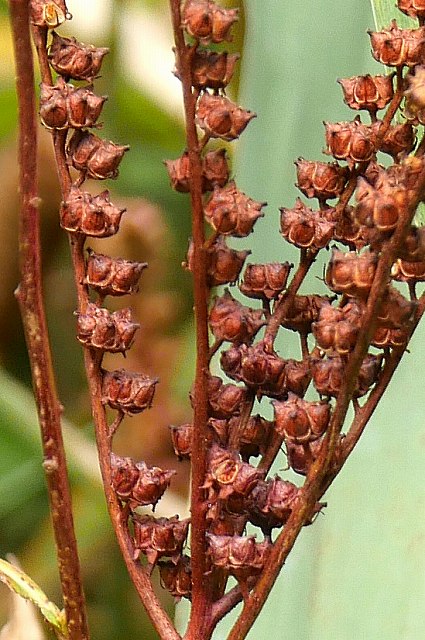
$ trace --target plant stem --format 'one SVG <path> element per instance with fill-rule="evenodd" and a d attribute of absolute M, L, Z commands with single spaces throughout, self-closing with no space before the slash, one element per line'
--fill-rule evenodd
<path fill-rule="evenodd" d="M 207 282 L 207 256 L 205 248 L 204 217 L 202 194 L 202 163 L 195 121 L 197 95 L 192 91 L 191 72 L 191 55 L 195 49 L 186 46 L 181 24 L 180 0 L 170 0 L 170 4 L 178 66 L 181 72 L 186 125 L 186 136 L 190 167 L 190 189 L 192 216 L 192 232 L 194 249 L 193 262 L 194 300 L 196 331 L 196 368 L 194 388 L 194 423 L 191 460 L 192 464 L 191 497 L 191 553 L 192 585 L 192 605 L 190 622 L 185 638 L 193 640 L 198 637 L 201 628 L 203 640 L 207 640 L 211 631 L 209 621 L 211 616 L 210 585 L 206 575 L 206 520 L 205 516 L 206 504 L 203 486 L 205 479 L 207 464 L 207 449 L 205 445 L 207 437 L 208 407 L 208 374 L 209 352 L 208 329 L 208 300 L 209 290 Z"/>
<path fill-rule="evenodd" d="M 32 379 L 40 426 L 44 459 L 43 466 L 46 476 L 58 561 L 58 565 L 69 636 L 70 640 L 85 640 L 89 638 L 83 589 L 73 519 L 71 498 L 61 428 L 61 409 L 56 390 L 41 285 L 42 281 L 37 182 L 37 129 L 34 90 L 34 74 L 29 22 L 29 3 L 25 0 L 9 0 L 16 64 L 16 78 L 19 109 L 19 153 L 21 206 L 19 232 L 19 248 L 21 281 L 17 289 L 16 294 L 20 307 L 32 374 Z"/>
<path fill-rule="evenodd" d="M 180 640 L 180 636 L 155 594 L 150 578 L 142 567 L 135 562 L 133 556 L 134 551 L 131 537 L 128 528 L 127 519 L 115 492 L 112 487 L 110 462 L 111 454 L 111 445 L 110 430 L 107 420 L 105 408 L 102 403 L 102 377 L 101 360 L 95 350 L 84 348 L 84 361 L 90 393 L 93 418 L 101 472 L 108 510 L 121 552 L 131 579 L 152 623 L 162 640 Z M 69 236 L 78 304 L 78 311 L 84 314 L 89 300 L 89 294 L 85 279 L 84 236 L 70 233 Z M 67 199 L 72 183 L 66 159 L 66 131 L 57 131 L 52 133 L 59 183 L 63 200 Z M 46 33 L 43 28 L 37 27 L 32 32 L 39 59 L 42 81 L 47 84 L 52 84 L 52 78 L 46 51 Z"/>

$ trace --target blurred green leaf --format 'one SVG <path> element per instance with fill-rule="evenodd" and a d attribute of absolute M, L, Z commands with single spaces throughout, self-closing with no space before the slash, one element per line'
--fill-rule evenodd
<path fill-rule="evenodd" d="M 15 90 L 13 86 L 8 87 L 2 87 L 0 90 L 0 112 L 1 116 L 0 121 L 0 141 L 13 133 L 15 129 L 17 121 L 17 104 Z"/>
<path fill-rule="evenodd" d="M 57 606 L 51 602 L 37 584 L 27 575 L 20 569 L 0 558 L 0 580 L 10 588 L 14 592 L 33 603 L 40 611 L 45 620 L 52 626 L 56 633 L 57 637 L 62 639 L 67 637 L 67 633 L 66 620 L 64 612 L 59 610 Z"/>
<path fill-rule="evenodd" d="M 380 30 L 389 26 L 392 20 L 396 18 L 399 27 L 406 28 L 414 28 L 418 26 L 416 21 L 403 14 L 397 10 L 395 0 L 370 0 L 376 29 Z"/>

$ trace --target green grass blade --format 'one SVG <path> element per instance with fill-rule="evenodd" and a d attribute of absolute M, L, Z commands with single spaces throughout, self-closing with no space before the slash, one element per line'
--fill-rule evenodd
<path fill-rule="evenodd" d="M 8 562 L 0 558 L 0 580 L 10 589 L 23 598 L 28 600 L 34 604 L 39 610 L 46 621 L 54 630 L 58 638 L 63 639 L 67 638 L 67 633 L 66 622 L 64 612 L 48 599 L 46 595 L 32 579 L 21 570 Z"/>
<path fill-rule="evenodd" d="M 414 28 L 418 26 L 417 22 L 398 11 L 394 0 L 371 0 L 371 5 L 376 29 L 380 30 L 390 25 L 391 20 L 396 19 L 399 26 L 403 28 Z"/>

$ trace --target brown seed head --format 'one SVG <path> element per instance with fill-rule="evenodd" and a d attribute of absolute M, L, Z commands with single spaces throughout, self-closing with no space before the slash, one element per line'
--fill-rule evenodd
<path fill-rule="evenodd" d="M 182 12 L 182 25 L 190 35 L 199 40 L 202 44 L 217 43 L 232 39 L 230 33 L 231 27 L 238 19 L 238 9 L 225 9 L 217 5 L 211 0 L 186 0 Z"/>
<path fill-rule="evenodd" d="M 76 169 L 85 173 L 88 178 L 103 180 L 108 178 L 115 179 L 118 175 L 118 167 L 123 157 L 125 152 L 129 150 L 129 145 L 117 145 L 110 141 L 103 140 L 97 136 L 86 131 L 76 131 L 70 141 L 67 150 L 68 160 Z"/>
<path fill-rule="evenodd" d="M 97 48 L 91 45 L 87 45 L 80 43 L 74 38 L 67 38 L 59 36 L 56 32 L 52 32 L 52 41 L 50 46 L 48 55 L 50 64 L 57 73 L 67 78 L 92 82 L 98 76 L 104 56 L 110 51 L 106 48 Z"/>
<path fill-rule="evenodd" d="M 280 222 L 281 228 L 281 233 L 286 240 L 298 247 L 303 248 L 309 248 L 316 251 L 326 246 L 332 238 L 334 230 L 335 224 L 325 219 L 321 211 L 314 211 L 308 207 L 298 198 L 295 205 L 292 209 L 284 208 L 280 208 L 281 214 Z"/>
<path fill-rule="evenodd" d="M 287 401 L 282 402 L 278 401 L 273 402 L 275 417 L 275 427 L 277 432 L 284 437 L 285 441 L 297 444 L 315 441 L 322 436 L 326 430 L 330 419 L 330 405 L 326 402 L 309 402 L 298 397 L 294 394 L 290 393 Z"/>
<path fill-rule="evenodd" d="M 322 307 L 330 304 L 332 300 L 329 296 L 309 295 L 296 295 L 286 317 L 282 321 L 282 326 L 293 331 L 305 334 L 311 333 L 311 329 L 312 323 L 318 319 L 320 310 Z"/>
<path fill-rule="evenodd" d="M 126 260 L 121 258 L 112 258 L 102 254 L 97 254 L 89 249 L 85 282 L 103 296 L 109 295 L 118 296 L 134 293 L 138 291 L 138 282 L 142 272 L 148 265 L 143 263 Z"/>
<path fill-rule="evenodd" d="M 421 27 L 417 29 L 400 29 L 395 19 L 388 28 L 378 32 L 368 31 L 371 40 L 372 54 L 375 59 L 385 65 L 397 67 L 406 65 L 412 67 L 422 62 L 425 54 L 425 27 Z"/>
<path fill-rule="evenodd" d="M 109 372 L 104 372 L 102 390 L 102 400 L 103 404 L 107 404 L 113 408 L 128 414 L 136 414 L 150 407 L 154 398 L 155 387 L 158 382 L 157 378 L 153 379 L 143 374 L 135 373 L 122 369 Z"/>
<path fill-rule="evenodd" d="M 349 169 L 346 167 L 342 167 L 335 163 L 330 163 L 307 161 L 300 157 L 295 163 L 297 170 L 297 181 L 296 186 L 309 198 L 315 197 L 322 201 L 332 198 L 336 198 L 342 193 L 349 175 Z"/>
<path fill-rule="evenodd" d="M 407 191 L 400 186 L 394 186 L 390 180 L 385 180 L 381 178 L 377 187 L 373 187 L 363 178 L 359 178 L 356 196 L 358 204 L 354 210 L 354 216 L 358 224 L 376 228 L 379 232 L 388 232 L 394 230 L 397 225 L 400 216 L 404 211 L 407 205 Z"/>
<path fill-rule="evenodd" d="M 296 444 L 289 440 L 286 443 L 286 451 L 288 464 L 294 472 L 306 476 L 312 464 L 320 451 L 322 441 L 319 439 L 310 443 Z"/>
<path fill-rule="evenodd" d="M 421 261 L 425 261 L 425 227 L 421 227 L 417 228 L 412 226 L 409 230 L 408 234 L 399 250 L 399 257 L 410 262 Z"/>
<path fill-rule="evenodd" d="M 208 383 L 209 406 L 212 417 L 220 419 L 226 419 L 239 414 L 247 397 L 247 388 L 241 387 L 231 384 L 224 384 L 220 377 L 216 376 L 210 376 Z M 193 407 L 193 398 L 191 394 L 191 401 Z"/>
<path fill-rule="evenodd" d="M 338 80 L 342 87 L 344 95 L 344 102 L 351 108 L 357 110 L 367 110 L 375 114 L 378 109 L 384 108 L 391 100 L 393 96 L 393 92 L 392 75 L 385 76 L 381 75 L 372 76 L 368 74 L 363 76 L 355 76 Z"/>
<path fill-rule="evenodd" d="M 67 200 L 61 203 L 60 216 L 61 227 L 70 232 L 83 234 L 94 237 L 108 237 L 117 233 L 122 215 L 126 209 L 120 209 L 112 204 L 110 201 L 109 191 L 105 191 L 97 196 L 93 197 L 90 193 L 82 191 L 72 186 Z"/>
<path fill-rule="evenodd" d="M 256 202 L 237 189 L 233 180 L 228 185 L 222 188 L 215 187 L 213 193 L 205 206 L 204 211 L 206 219 L 217 232 L 223 235 L 231 235 L 235 237 L 244 237 L 250 234 L 257 219 L 264 215 L 261 211 L 266 203 Z"/>
<path fill-rule="evenodd" d="M 412 18 L 425 18 L 425 0 L 397 0 L 398 9 L 404 13 Z"/>
<path fill-rule="evenodd" d="M 238 251 L 228 247 L 224 238 L 219 236 L 211 246 L 207 249 L 208 265 L 207 273 L 208 279 L 208 286 L 212 287 L 235 282 L 238 278 L 247 256 L 252 252 L 248 251 Z M 193 271 L 193 244 L 191 241 L 187 256 L 187 260 L 184 264 L 188 270 Z"/>
<path fill-rule="evenodd" d="M 101 308 L 93 303 L 88 303 L 85 313 L 77 313 L 77 339 L 85 346 L 103 351 L 123 353 L 131 347 L 136 332 L 140 325 L 131 321 L 131 309 L 122 309 L 111 314 L 107 309 Z"/>
<path fill-rule="evenodd" d="M 51 86 L 41 82 L 40 89 L 40 118 L 42 123 L 46 128 L 59 130 L 68 128 L 69 123 L 67 97 L 68 99 L 68 85 L 64 83 L 63 79 L 58 80 L 56 86 Z"/>
<path fill-rule="evenodd" d="M 421 261 L 409 262 L 405 260 L 399 259 L 394 264 L 391 271 L 391 275 L 394 280 L 411 283 L 421 282 L 425 281 L 425 261 Z"/>
<path fill-rule="evenodd" d="M 278 475 L 274 479 L 260 482 L 251 494 L 249 502 L 249 520 L 255 525 L 260 527 L 266 535 L 269 535 L 271 530 L 276 527 L 281 527 L 286 523 L 293 509 L 299 493 L 298 487 L 291 482 L 282 480 Z"/>
<path fill-rule="evenodd" d="M 416 141 L 415 130 L 410 122 L 406 122 L 390 126 L 379 144 L 379 150 L 390 155 L 393 159 L 398 160 L 401 155 L 405 155 L 409 153 L 413 150 Z M 381 123 L 377 122 L 374 126 L 379 130 Z"/>
<path fill-rule="evenodd" d="M 170 425 L 170 432 L 174 451 L 176 455 L 180 460 L 185 459 L 189 459 L 191 454 L 192 437 L 193 429 L 193 425 L 189 423 L 186 423 L 178 426 Z"/>
<path fill-rule="evenodd" d="M 131 508 L 134 509 L 139 506 L 153 505 L 153 509 L 168 487 L 172 477 L 176 472 L 173 470 L 163 470 L 157 467 L 148 467 L 143 461 L 136 464 L 139 471 L 139 477 L 133 489 L 131 498 L 129 502 Z"/>
<path fill-rule="evenodd" d="M 46 27 L 50 29 L 58 27 L 61 24 L 67 19 L 71 19 L 71 16 L 68 11 L 64 0 L 30 0 L 30 19 L 31 23 L 37 26 Z"/>
<path fill-rule="evenodd" d="M 318 320 L 312 324 L 312 328 L 313 334 L 320 348 L 326 351 L 335 351 L 342 355 L 350 353 L 356 344 L 357 336 L 362 323 L 363 307 L 359 302 L 352 300 L 342 307 L 333 307 L 330 305 L 322 307 L 319 314 Z"/>
<path fill-rule="evenodd" d="M 210 191 L 216 186 L 222 187 L 227 183 L 229 176 L 229 170 L 225 148 L 207 152 L 203 158 L 203 181 L 202 188 L 203 192 Z M 175 160 L 166 160 L 165 164 L 169 175 L 172 188 L 179 192 L 186 193 L 190 192 L 190 163 L 187 151 L 181 157 Z"/>
<path fill-rule="evenodd" d="M 330 354 L 327 359 L 313 358 L 310 359 L 312 376 L 314 385 L 319 394 L 326 396 L 332 396 L 337 397 L 344 377 L 346 365 L 340 356 L 335 354 Z M 381 369 L 382 357 L 368 354 L 363 361 L 359 373 L 354 393 L 354 397 L 360 397 L 366 394 L 370 388 L 377 380 Z"/>
<path fill-rule="evenodd" d="M 248 124 L 257 114 L 243 109 L 232 102 L 227 98 L 223 96 L 212 95 L 208 93 L 204 93 L 199 100 L 196 118 L 197 124 L 211 137 L 219 138 L 230 141 L 238 138 Z"/>
<path fill-rule="evenodd" d="M 171 518 L 155 518 L 149 515 L 145 515 L 133 514 L 132 519 L 134 527 L 134 536 L 135 558 L 136 560 L 142 552 L 146 556 L 151 569 L 156 565 L 159 558 L 164 557 L 171 557 L 173 563 L 176 565 L 180 559 L 182 551 L 187 535 L 190 519 L 180 521 L 178 515 Z"/>
<path fill-rule="evenodd" d="M 158 565 L 159 566 L 161 585 L 166 589 L 178 600 L 184 597 L 190 600 L 191 598 L 192 582 L 190 562 L 190 558 L 187 556 L 181 556 L 177 562 L 178 563 L 160 561 Z"/>
<path fill-rule="evenodd" d="M 209 316 L 209 322 L 210 328 L 216 340 L 224 340 L 236 343 L 250 343 L 258 331 L 265 323 L 263 310 L 260 309 L 256 310 L 244 306 L 233 297 L 227 288 L 223 296 L 215 298 Z"/>
<path fill-rule="evenodd" d="M 225 88 L 229 83 L 233 75 L 236 63 L 239 58 L 239 54 L 229 54 L 225 52 L 218 53 L 213 51 L 198 49 L 193 56 L 191 69 L 192 75 L 192 85 L 198 89 L 203 90 L 208 88 L 216 90 Z M 177 67 L 174 72 L 177 77 L 181 80 L 181 75 L 180 71 Z"/>
<path fill-rule="evenodd" d="M 252 298 L 269 300 L 278 298 L 285 289 L 289 274 L 293 264 L 286 262 L 282 263 L 248 264 L 244 272 L 243 281 L 240 286 L 240 291 L 246 296 Z"/>
<path fill-rule="evenodd" d="M 331 290 L 337 293 L 345 293 L 346 295 L 364 297 L 368 295 L 372 284 L 375 273 L 377 261 L 377 255 L 371 251 L 366 251 L 361 254 L 354 252 L 344 252 L 334 249 L 327 270 L 325 278 L 326 283 Z"/>
<path fill-rule="evenodd" d="M 111 453 L 111 480 L 113 488 L 121 500 L 127 500 L 131 497 L 133 489 L 139 477 L 139 471 L 133 459 L 129 457 L 121 457 Z"/>

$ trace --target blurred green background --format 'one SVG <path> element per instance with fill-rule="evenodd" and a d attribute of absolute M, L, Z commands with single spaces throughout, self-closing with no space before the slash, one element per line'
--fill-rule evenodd
<path fill-rule="evenodd" d="M 170 73 L 173 65 L 167 2 L 160 0 L 69 0 L 68 7 L 75 19 L 60 32 L 111 50 L 95 89 L 109 96 L 103 115 L 102 135 L 131 146 L 117 181 L 110 185 L 115 200 L 128 208 L 118 237 L 89 245 L 102 251 L 150 262 L 150 269 L 142 275 L 141 293 L 131 301 L 143 327 L 125 366 L 161 376 L 154 409 L 124 423 L 116 440 L 116 452 L 177 469 L 179 474 L 157 512 L 169 516 L 185 508 L 186 465 L 175 463 L 165 425 L 190 419 L 187 392 L 191 384 L 193 361 L 190 279 L 178 266 L 184 257 L 189 229 L 186 197 L 171 191 L 162 160 L 177 157 L 184 146 L 179 84 Z M 249 639 L 284 637 L 289 640 L 419 640 L 425 636 L 425 624 L 422 612 L 425 599 L 425 489 L 423 474 L 425 450 L 424 397 L 425 386 L 420 364 L 425 357 L 425 331 L 422 327 L 361 443 L 327 497 L 329 505 L 324 516 L 303 533 Z M 231 95 L 258 114 L 235 148 L 233 170 L 239 187 L 256 199 L 269 202 L 265 218 L 259 222 L 254 235 L 238 244 L 252 248 L 254 261 L 297 259 L 278 234 L 278 206 L 291 206 L 297 195 L 293 162 L 300 155 L 310 159 L 323 159 L 323 120 L 351 119 L 354 115 L 343 104 L 336 78 L 380 70 L 370 57 L 366 29 L 374 26 L 369 0 L 309 0 L 293 2 L 245 0 L 233 47 L 243 53 L 240 77 L 233 83 Z M 5 0 L 0 0 L 0 269 L 0 556 L 13 551 L 27 572 L 59 603 L 57 575 L 33 404 L 29 388 L 29 375 L 18 310 L 12 294 L 18 281 L 16 251 L 17 223 L 16 116 L 12 53 Z M 73 337 L 75 300 L 66 239 L 57 222 L 58 193 L 49 137 L 40 130 L 40 152 L 45 292 L 59 389 L 67 425 L 65 436 L 72 480 L 76 522 L 93 639 L 118 640 L 155 638 L 124 570 L 108 519 L 99 482 L 80 350 Z M 305 286 L 305 292 L 321 290 L 322 261 Z M 0 586 L 0 626 L 7 618 L 6 590 Z M 294 343 L 284 340 L 279 349 L 284 356 L 290 354 Z M 228 621 L 217 631 L 216 638 L 225 638 Z M 178 605 L 178 621 L 185 617 L 185 605 Z M 275 469 L 282 471 L 286 463 L 282 456 Z"/>

